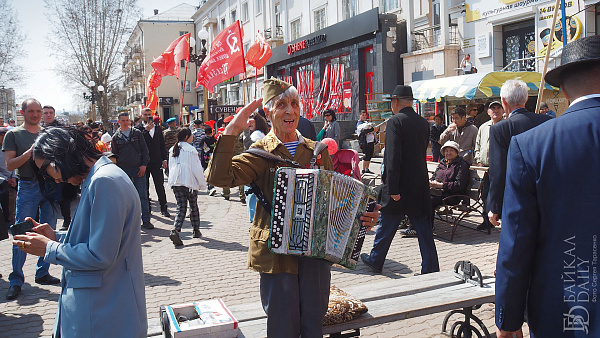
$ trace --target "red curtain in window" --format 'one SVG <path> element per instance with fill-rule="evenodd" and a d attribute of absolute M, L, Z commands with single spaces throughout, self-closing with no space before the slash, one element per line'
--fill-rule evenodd
<path fill-rule="evenodd" d="M 296 82 L 300 100 L 301 112 L 302 116 L 310 120 L 313 116 L 314 107 L 313 86 L 313 72 L 306 67 L 300 67 L 296 72 Z"/>
<path fill-rule="evenodd" d="M 326 66 L 320 91 L 315 105 L 314 114 L 321 115 L 325 110 L 330 109 L 337 111 L 342 101 L 344 73 L 344 64 L 339 64 L 330 63 Z"/>

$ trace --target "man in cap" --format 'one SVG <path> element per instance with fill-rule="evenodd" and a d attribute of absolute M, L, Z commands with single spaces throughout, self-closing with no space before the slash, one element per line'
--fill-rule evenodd
<path fill-rule="evenodd" d="M 387 254 L 399 224 L 407 214 L 417 233 L 422 260 L 421 269 L 422 274 L 439 271 L 439 264 L 430 221 L 431 206 L 426 159 L 426 154 L 429 138 L 429 123 L 415 112 L 413 108 L 413 95 L 411 86 L 397 85 L 391 97 L 391 108 L 394 115 L 387 121 L 385 141 L 386 150 L 384 154 L 384 171 L 382 175 L 382 183 L 378 198 L 381 205 L 381 222 L 377 229 L 373 247 L 370 254 L 361 254 L 362 261 L 377 273 L 381 273 Z"/>
<path fill-rule="evenodd" d="M 525 312 L 532 337 L 600 337 L 600 304 L 597 300 L 597 251 L 600 228 L 598 224 L 598 207 L 600 203 L 600 181 L 597 176 L 600 165 L 600 110 L 600 36 L 596 35 L 570 42 L 562 50 L 561 65 L 548 72 L 545 77 L 546 82 L 561 89 L 571 104 L 560 118 L 553 119 L 512 138 L 509 148 L 502 225 L 497 260 L 495 321 L 497 326 L 497 337 L 512 337 L 514 332 L 520 337 Z"/>
<path fill-rule="evenodd" d="M 168 152 L 171 147 L 177 142 L 177 118 L 173 117 L 167 119 L 166 122 L 169 128 L 163 131 L 165 143 L 165 145 L 167 152 Z"/>
<path fill-rule="evenodd" d="M 486 115 L 488 115 L 490 119 L 479 127 L 475 143 L 474 159 L 475 158 L 474 163 L 478 166 L 489 167 L 489 141 L 490 129 L 492 125 L 502 120 L 504 113 L 501 103 L 498 101 L 494 101 L 489 104 Z M 487 171 L 483 178 L 482 201 L 483 199 L 485 207 L 489 190 L 489 175 Z M 483 221 L 477 228 L 479 230 L 486 230 L 491 229 L 492 225 L 486 216 Z"/>
<path fill-rule="evenodd" d="M 263 307 L 267 315 L 267 337 L 322 337 L 323 321 L 328 305 L 331 271 L 331 263 L 321 259 L 276 254 L 270 251 L 267 243 L 271 215 L 263 206 L 258 206 L 250 232 L 249 259 L 248 266 L 260 273 L 260 294 Z M 252 102 L 241 110 L 227 126 L 218 141 L 211 161 L 207 170 L 207 182 L 217 186 L 239 186 L 255 182 L 265 196 L 265 200 L 272 200 L 275 163 L 251 153 L 243 153 L 233 157 L 234 146 L 238 135 L 249 126 L 248 117 L 261 105 L 262 99 Z M 303 137 L 297 130 L 300 113 L 300 103 L 297 89 L 286 82 L 272 78 L 264 82 L 263 92 L 265 105 L 264 110 L 273 127 L 272 131 L 263 139 L 256 142 L 253 147 L 264 150 L 285 159 L 297 161 L 301 166 L 310 164 L 315 146 L 314 142 Z M 334 165 L 326 149 L 321 152 L 321 168 L 332 170 Z M 378 212 L 365 212 L 361 219 L 366 226 L 372 226 L 377 218 Z"/>
<path fill-rule="evenodd" d="M 490 185 L 487 205 L 488 213 L 488 217 L 491 223 L 497 227 L 500 223 L 500 218 L 502 214 L 502 207 L 504 194 L 506 170 L 506 163 L 509 144 L 512 137 L 521 133 L 549 120 L 549 116 L 529 112 L 525 107 L 528 97 L 528 87 L 526 83 L 521 80 L 506 80 L 501 88 L 500 95 L 503 108 L 505 114 L 509 114 L 507 118 L 495 124 L 490 128 L 489 151 L 489 167 Z"/>
<path fill-rule="evenodd" d="M 150 176 L 152 176 L 160 207 L 160 214 L 165 217 L 170 217 L 167 206 L 167 201 L 164 186 L 164 177 L 162 169 L 167 169 L 168 152 L 160 123 L 160 116 L 153 116 L 153 111 L 147 107 L 142 109 L 140 123 L 134 127 L 142 132 L 149 154 L 149 160 L 146 171 L 146 188 L 149 194 Z"/>

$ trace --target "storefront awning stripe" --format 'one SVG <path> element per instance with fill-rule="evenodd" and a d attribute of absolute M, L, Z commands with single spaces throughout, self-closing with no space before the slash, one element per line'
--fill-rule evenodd
<path fill-rule="evenodd" d="M 537 91 L 539 82 L 541 78 L 541 74 L 536 72 L 493 72 L 489 73 L 480 73 L 427 80 L 417 81 L 410 84 L 416 98 L 422 101 L 427 100 L 438 99 L 443 97 L 450 98 L 463 98 L 470 99 L 491 97 L 493 96 L 498 97 L 500 94 L 500 88 L 505 81 L 511 79 L 520 79 L 526 82 L 530 91 Z M 546 84 L 545 88 L 552 90 L 558 89 Z"/>

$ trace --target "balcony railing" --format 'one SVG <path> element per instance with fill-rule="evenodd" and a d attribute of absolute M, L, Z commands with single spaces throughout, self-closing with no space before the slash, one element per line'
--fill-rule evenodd
<path fill-rule="evenodd" d="M 274 31 L 274 33 L 272 28 L 265 29 L 264 34 L 265 32 L 265 39 L 283 39 L 283 27 L 281 26 L 276 26 Z"/>
<path fill-rule="evenodd" d="M 412 33 L 412 51 L 415 51 L 429 48 L 438 47 L 442 45 L 441 33 L 440 25 L 435 25 L 437 26 L 433 26 L 421 29 L 415 30 Z M 458 44 L 458 24 L 450 24 L 448 32 L 449 34 L 449 44 L 452 45 Z"/>

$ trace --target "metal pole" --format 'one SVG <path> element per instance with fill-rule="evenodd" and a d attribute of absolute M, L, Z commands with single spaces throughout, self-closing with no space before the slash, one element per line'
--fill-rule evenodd
<path fill-rule="evenodd" d="M 551 33 L 549 43 L 548 43 L 545 57 L 544 66 L 538 91 L 538 94 L 536 106 L 534 113 L 538 113 L 540 108 L 541 100 L 543 94 L 543 90 L 545 85 L 545 80 L 544 78 L 546 74 L 550 55 L 552 46 L 554 41 L 554 30 L 556 23 L 558 10 L 561 0 L 556 0 L 555 9 L 553 15 L 553 19 L 551 29 Z M 564 26 L 563 29 L 564 31 Z"/>
<path fill-rule="evenodd" d="M 561 21 L 562 25 L 563 47 L 566 46 L 567 42 L 567 28 L 568 28 L 566 24 L 566 11 L 565 0 L 561 0 L 561 14 L 562 16 Z"/>
<path fill-rule="evenodd" d="M 91 88 L 92 92 L 91 94 L 92 98 L 92 121 L 94 122 L 96 121 L 95 114 L 95 97 L 94 88 Z"/>
<path fill-rule="evenodd" d="M 208 92 L 207 88 L 203 86 L 203 91 L 204 109 L 204 120 L 205 124 L 209 119 L 208 110 L 209 109 L 208 104 Z"/>

